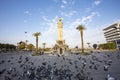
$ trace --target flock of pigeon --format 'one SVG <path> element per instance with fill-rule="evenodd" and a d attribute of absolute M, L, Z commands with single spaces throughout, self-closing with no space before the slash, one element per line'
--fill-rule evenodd
<path fill-rule="evenodd" d="M 120 80 L 120 51 L 108 52 L 110 51 L 98 52 L 94 52 L 89 54 L 91 55 L 83 55 L 79 54 L 65 53 L 65 55 L 57 55 L 57 53 L 51 54 L 45 54 L 38 56 L 34 56 L 30 55 L 34 52 L 19 52 L 13 51 L 15 52 L 0 53 L 0 80 Z"/>

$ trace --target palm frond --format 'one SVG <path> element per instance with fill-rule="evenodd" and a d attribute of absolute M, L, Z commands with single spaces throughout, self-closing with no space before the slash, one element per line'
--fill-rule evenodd
<path fill-rule="evenodd" d="M 34 36 L 37 37 L 35 36 L 40 36 L 42 34 L 39 32 L 33 33 Z"/>
<path fill-rule="evenodd" d="M 75 29 L 80 30 L 85 30 L 86 29 L 84 25 L 77 25 L 79 26 Z"/>

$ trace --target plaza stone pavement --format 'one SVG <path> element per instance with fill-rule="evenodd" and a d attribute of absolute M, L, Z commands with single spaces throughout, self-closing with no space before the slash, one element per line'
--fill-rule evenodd
<path fill-rule="evenodd" d="M 59 56 L 55 54 L 57 53 L 51 54 L 46 54 L 38 56 L 32 56 L 30 55 L 34 52 L 17 52 L 13 51 L 15 52 L 0 53 L 0 80 L 120 80 L 120 51 L 111 52 L 109 51 L 98 52 L 94 52 L 89 55 L 84 55 L 67 53 L 63 56 Z M 115 79 L 110 79 L 110 77 L 112 77 Z"/>

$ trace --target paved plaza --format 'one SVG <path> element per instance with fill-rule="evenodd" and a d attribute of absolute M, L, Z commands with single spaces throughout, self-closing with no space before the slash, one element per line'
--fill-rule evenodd
<path fill-rule="evenodd" d="M 46 54 L 38 56 L 32 56 L 30 55 L 34 52 L 30 52 L 18 51 L 20 52 L 12 51 L 14 52 L 0 53 L 0 80 L 112 80 L 114 79 L 107 79 L 111 77 L 112 77 L 116 80 L 120 80 L 120 51 L 106 51 L 98 52 L 96 51 L 92 53 L 89 55 L 73 54 L 68 52 L 64 55 L 62 56 L 56 55 L 56 53 L 52 54 Z"/>

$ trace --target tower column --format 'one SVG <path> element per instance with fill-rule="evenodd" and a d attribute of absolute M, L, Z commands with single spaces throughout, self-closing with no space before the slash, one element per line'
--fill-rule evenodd
<path fill-rule="evenodd" d="M 62 31 L 63 26 L 62 19 L 59 19 L 58 24 L 58 40 L 63 40 L 63 29 Z"/>

